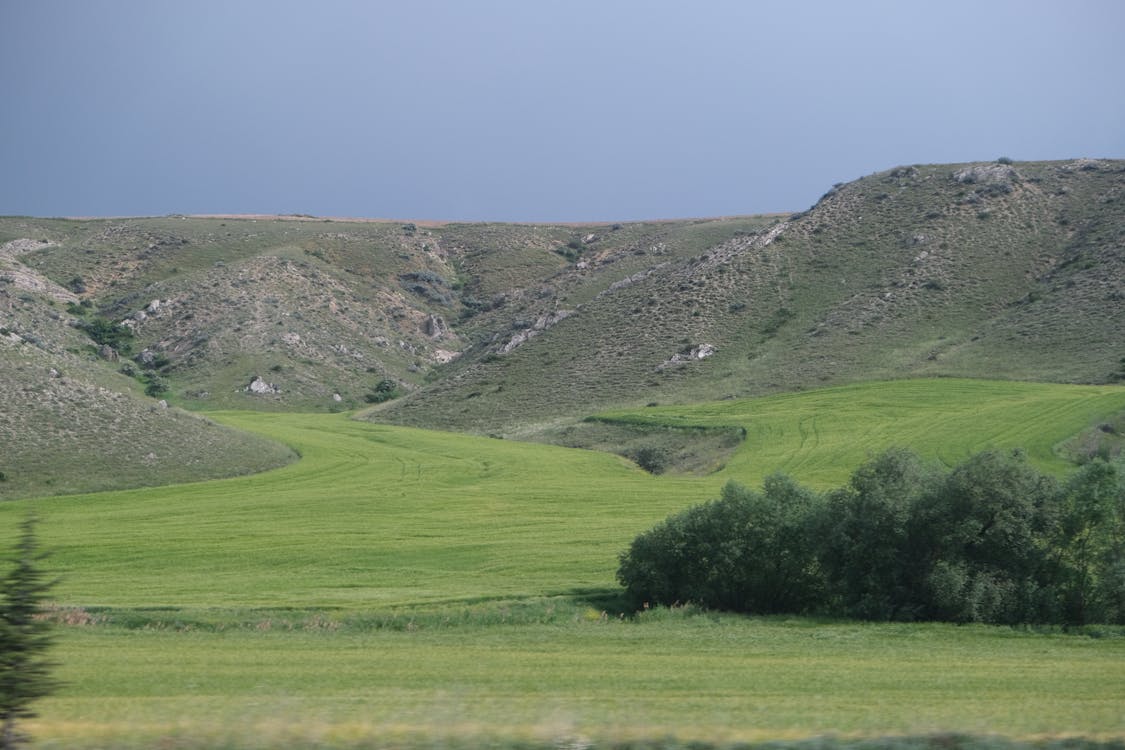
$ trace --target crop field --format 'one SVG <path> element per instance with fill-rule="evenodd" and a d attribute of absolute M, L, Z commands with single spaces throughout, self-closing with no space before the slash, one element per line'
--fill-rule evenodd
<path fill-rule="evenodd" d="M 270 747 L 435 746 L 533 742 L 545 747 L 670 738 L 714 742 L 793 740 L 819 736 L 923 735 L 948 731 L 1026 739 L 1045 736 L 1120 737 L 1123 731 L 1122 698 L 1125 694 L 1125 639 L 1017 632 L 1005 628 L 837 623 L 651 613 L 632 622 L 546 607 L 542 623 L 442 625 L 436 622 L 397 630 L 361 630 L 314 620 L 293 631 L 260 627 L 217 632 L 92 627 L 71 629 L 57 655 L 72 686 L 42 705 L 43 718 L 32 731 L 65 747 L 101 736 L 107 744 L 161 747 Z"/>
<path fill-rule="evenodd" d="M 754 399 L 733 400 L 708 404 L 603 413 L 599 418 L 628 424 L 677 427 L 706 426 L 734 426 L 746 428 L 746 444 L 727 464 L 722 474 L 753 486 L 772 472 L 785 472 L 805 483 L 822 489 L 844 484 L 853 469 L 874 453 L 892 446 L 908 447 L 923 456 L 952 465 L 977 452 L 992 448 L 1023 447 L 1041 470 L 1061 475 L 1073 466 L 1058 453 L 1059 444 L 1068 437 L 1125 408 L 1125 388 L 1118 386 L 1082 386 L 955 379 L 934 379 L 867 383 Z"/>
<path fill-rule="evenodd" d="M 651 409 L 614 418 L 685 424 L 736 424 L 747 428 L 747 439 L 721 471 L 705 476 L 652 476 L 611 454 L 357 422 L 340 415 L 214 413 L 216 421 L 267 435 L 298 450 L 301 461 L 265 474 L 179 486 L 8 502 L 0 507 L 5 544 L 29 508 L 39 514 L 41 540 L 51 551 L 61 639 L 53 653 L 66 687 L 38 705 L 42 716 L 27 726 L 45 747 L 352 747 L 533 742 L 543 744 L 674 739 L 722 742 L 959 732 L 1025 739 L 1076 735 L 1101 739 L 1125 737 L 1125 642 L 1123 638 L 1007 629 L 716 616 L 686 608 L 619 617 L 611 606 L 617 557 L 635 535 L 676 510 L 713 497 L 729 478 L 751 484 L 779 469 L 817 488 L 839 484 L 870 453 L 901 444 L 946 461 L 985 447 L 1024 446 L 1044 469 L 1066 470 L 1050 448 L 1125 407 L 1125 388 L 934 380 L 875 384 L 718 405 Z"/>

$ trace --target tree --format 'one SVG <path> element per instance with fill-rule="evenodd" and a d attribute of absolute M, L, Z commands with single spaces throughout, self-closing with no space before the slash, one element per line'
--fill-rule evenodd
<path fill-rule="evenodd" d="M 956 467 L 935 492 L 924 494 L 912 518 L 911 545 L 919 560 L 928 566 L 926 618 L 955 622 L 974 621 L 999 623 L 1040 622 L 1051 619 L 1050 614 L 1042 611 L 1048 592 L 1042 591 L 1042 579 L 1048 556 L 1046 526 L 1051 507 L 1058 495 L 1058 483 L 1033 468 L 1022 450 L 980 452 Z"/>
<path fill-rule="evenodd" d="M 50 624 L 39 617 L 44 599 L 55 582 L 47 579 L 39 564 L 46 555 L 40 551 L 35 532 L 36 518 L 30 517 L 23 522 L 13 558 L 13 566 L 0 583 L 0 750 L 14 748 L 25 739 L 16 730 L 16 720 L 36 716 L 30 706 L 32 702 L 53 692 L 58 684 L 49 674 L 53 665 L 42 656 L 53 642 Z"/>
<path fill-rule="evenodd" d="M 133 333 L 129 328 L 100 316 L 96 316 L 90 319 L 79 322 L 78 327 L 82 330 L 97 344 L 111 347 L 122 355 L 127 355 L 132 351 Z"/>
<path fill-rule="evenodd" d="M 1052 550 L 1056 568 L 1052 572 L 1060 604 L 1062 621 L 1072 624 L 1084 624 L 1090 622 L 1125 622 L 1125 470 L 1125 464 L 1112 464 L 1096 458 L 1073 475 L 1063 488 L 1053 526 Z"/>
<path fill-rule="evenodd" d="M 920 607 L 917 597 L 917 565 L 908 533 L 911 516 L 924 494 L 932 490 L 942 479 L 938 471 L 923 463 L 917 455 L 905 449 L 890 449 L 860 466 L 853 474 L 849 485 L 828 494 L 820 536 L 820 561 L 829 589 L 829 609 L 853 617 L 878 620 L 909 620 L 915 618 Z"/>
<path fill-rule="evenodd" d="M 805 611 L 819 599 L 819 577 L 816 570 L 812 520 L 820 498 L 782 474 L 767 478 L 760 493 L 731 481 L 723 488 L 719 499 L 687 509 L 637 537 L 621 558 L 617 576 L 633 605 L 695 603 L 705 607 L 759 614 Z"/>

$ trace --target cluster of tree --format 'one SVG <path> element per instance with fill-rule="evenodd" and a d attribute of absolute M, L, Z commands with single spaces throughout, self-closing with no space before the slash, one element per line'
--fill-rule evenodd
<path fill-rule="evenodd" d="M 1021 450 L 981 452 L 949 471 L 924 462 L 907 450 L 891 450 L 858 467 L 847 486 L 825 493 L 816 493 L 779 474 L 766 479 L 760 492 L 729 482 L 718 499 L 683 511 L 637 537 L 621 556 L 618 577 L 635 606 L 692 602 L 710 608 L 752 613 L 812 613 L 877 620 L 928 620 L 1003 623 L 1125 623 L 1125 464 L 1093 460 L 1062 483 L 1035 470 Z"/>

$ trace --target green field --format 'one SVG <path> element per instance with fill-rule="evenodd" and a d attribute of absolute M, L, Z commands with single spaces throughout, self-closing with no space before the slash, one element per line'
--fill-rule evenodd
<path fill-rule="evenodd" d="M 415 631 L 335 631 L 311 624 L 298 631 L 251 629 L 217 633 L 81 628 L 69 632 L 58 654 L 72 687 L 42 705 L 44 717 L 33 729 L 39 737 L 67 747 L 100 735 L 112 746 L 191 747 L 280 747 L 392 745 L 394 740 L 431 748 L 459 741 L 472 748 L 487 738 L 536 741 L 555 748 L 582 737 L 606 741 L 673 738 L 714 742 L 784 740 L 818 736 L 918 735 L 952 731 L 1026 739 L 1042 736 L 1120 737 L 1124 731 L 1122 700 L 1125 695 L 1125 640 L 1023 633 L 1001 628 L 936 625 L 877 625 L 701 616 L 621 622 L 565 612 L 547 624 L 423 627 Z"/>
<path fill-rule="evenodd" d="M 608 421 L 653 426 L 738 426 L 747 429 L 745 446 L 727 463 L 722 474 L 754 486 L 776 470 L 787 473 L 810 485 L 823 489 L 845 483 L 852 470 L 874 453 L 898 445 L 951 466 L 982 450 L 1015 446 L 1025 449 L 1042 470 L 1060 475 L 1074 466 L 1058 453 L 1060 444 L 1068 437 L 1125 408 L 1125 388 L 1116 385 L 1095 387 L 955 379 L 936 379 L 866 383 L 762 398 L 604 413 L 599 417 Z"/>
<path fill-rule="evenodd" d="M 747 440 L 722 471 L 708 476 L 651 476 L 611 454 L 355 422 L 341 415 L 215 414 L 215 420 L 270 436 L 297 449 L 303 459 L 282 469 L 250 477 L 162 488 L 9 502 L 0 507 L 7 542 L 29 507 L 40 514 L 42 542 L 52 550 L 62 641 L 55 653 L 68 686 L 39 705 L 43 715 L 31 728 L 49 746 L 278 746 L 289 741 L 333 747 L 491 737 L 553 741 L 563 738 L 787 739 L 828 734 L 871 736 L 955 731 L 1010 736 L 1125 737 L 1125 639 L 935 625 L 865 625 L 653 612 L 633 622 L 602 614 L 620 553 L 635 535 L 676 510 L 714 496 L 728 478 L 751 484 L 778 469 L 820 489 L 843 481 L 859 461 L 889 445 L 905 445 L 948 462 L 985 447 L 1024 446 L 1044 469 L 1066 469 L 1051 447 L 1125 407 L 1125 388 L 934 380 L 885 383 L 687 408 L 648 409 L 614 418 L 685 424 L 736 424 L 747 428 Z"/>

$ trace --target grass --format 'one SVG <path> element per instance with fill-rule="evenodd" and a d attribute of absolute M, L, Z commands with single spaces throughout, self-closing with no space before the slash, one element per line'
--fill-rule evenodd
<path fill-rule="evenodd" d="M 821 486 L 885 444 L 911 444 L 930 455 L 1025 442 L 1041 465 L 1057 465 L 1049 447 L 1123 405 L 1125 389 L 930 380 L 828 390 L 786 397 L 617 415 L 621 419 L 745 425 L 749 437 L 723 471 L 710 476 L 652 476 L 611 454 L 357 422 L 338 415 L 216 413 L 216 420 L 287 443 L 303 456 L 296 464 L 255 476 L 153 489 L 14 501 L 0 505 L 0 525 L 9 544 L 18 519 L 30 508 L 40 514 L 42 542 L 52 549 L 61 640 L 55 654 L 68 687 L 40 704 L 43 717 L 28 727 L 49 747 L 351 747 L 604 744 L 632 741 L 790 741 L 825 735 L 846 737 L 911 736 L 947 732 L 1025 739 L 1079 735 L 1089 738 L 1125 738 L 1125 639 L 1116 631 L 1075 634 L 921 624 L 872 624 L 716 616 L 683 608 L 618 619 L 612 606 L 617 555 L 638 532 L 689 504 L 709 499 L 729 477 L 752 485 L 761 473 L 787 467 L 799 480 Z M 808 420 L 825 420 L 812 432 L 799 429 Z"/>
<path fill-rule="evenodd" d="M 213 414 L 229 425 L 263 432 L 295 448 L 304 460 L 276 471 L 238 479 L 145 490 L 42 499 L 0 507 L 0 515 L 12 517 L 31 505 L 43 516 L 46 542 L 56 550 L 54 565 L 64 577 L 59 600 L 85 606 L 222 606 L 382 607 L 469 598 L 537 595 L 612 585 L 616 556 L 630 537 L 668 513 L 718 490 L 718 484 L 681 479 L 659 482 L 614 455 L 355 422 L 342 415 Z"/>
<path fill-rule="evenodd" d="M 1004 628 L 840 623 L 722 617 L 661 611 L 631 622 L 587 616 L 556 623 L 423 628 L 413 631 L 335 632 L 331 630 L 199 632 L 69 628 L 58 653 L 71 688 L 42 704 L 45 719 L 31 729 L 48 745 L 83 746 L 99 735 L 151 747 L 229 746 L 234 747 L 439 745 L 460 741 L 472 746 L 500 739 L 560 746 L 565 742 L 679 739 L 715 742 L 788 740 L 820 736 L 921 735 L 948 731 L 1026 739 L 1044 736 L 1120 737 L 1123 730 L 1120 700 L 1125 691 L 1125 640 L 1018 632 Z"/>
<path fill-rule="evenodd" d="M 866 383 L 806 392 L 694 405 L 605 412 L 598 418 L 613 423 L 660 426 L 734 426 L 746 428 L 746 443 L 727 463 L 723 475 L 754 485 L 772 472 L 782 471 L 821 489 L 845 483 L 853 468 L 877 452 L 893 446 L 907 446 L 925 457 L 953 466 L 971 454 L 991 448 L 1021 447 L 1042 470 L 1061 475 L 1074 465 L 1058 454 L 1062 443 L 1106 416 L 1125 411 L 1125 388 L 1118 386 L 1081 386 L 954 379 L 934 379 Z"/>
<path fill-rule="evenodd" d="M 144 607 L 274 606 L 379 608 L 478 598 L 537 596 L 613 587 L 617 555 L 635 535 L 676 510 L 713 497 L 728 478 L 754 486 L 769 473 L 782 470 L 819 489 L 843 483 L 856 465 L 887 446 L 904 445 L 951 462 L 983 447 L 1024 446 L 1042 468 L 1066 469 L 1050 448 L 1106 415 L 1125 409 L 1125 388 L 930 380 L 882 383 L 695 407 L 646 409 L 617 419 L 744 425 L 749 437 L 721 472 L 701 477 L 648 475 L 626 460 L 609 454 L 350 421 L 344 415 L 214 414 L 224 424 L 261 433 L 293 447 L 304 459 L 282 469 L 248 477 L 152 489 L 39 499 L 0 506 L 0 516 L 12 517 L 30 505 L 44 516 L 44 530 L 63 579 L 60 601 L 83 606 Z"/>

